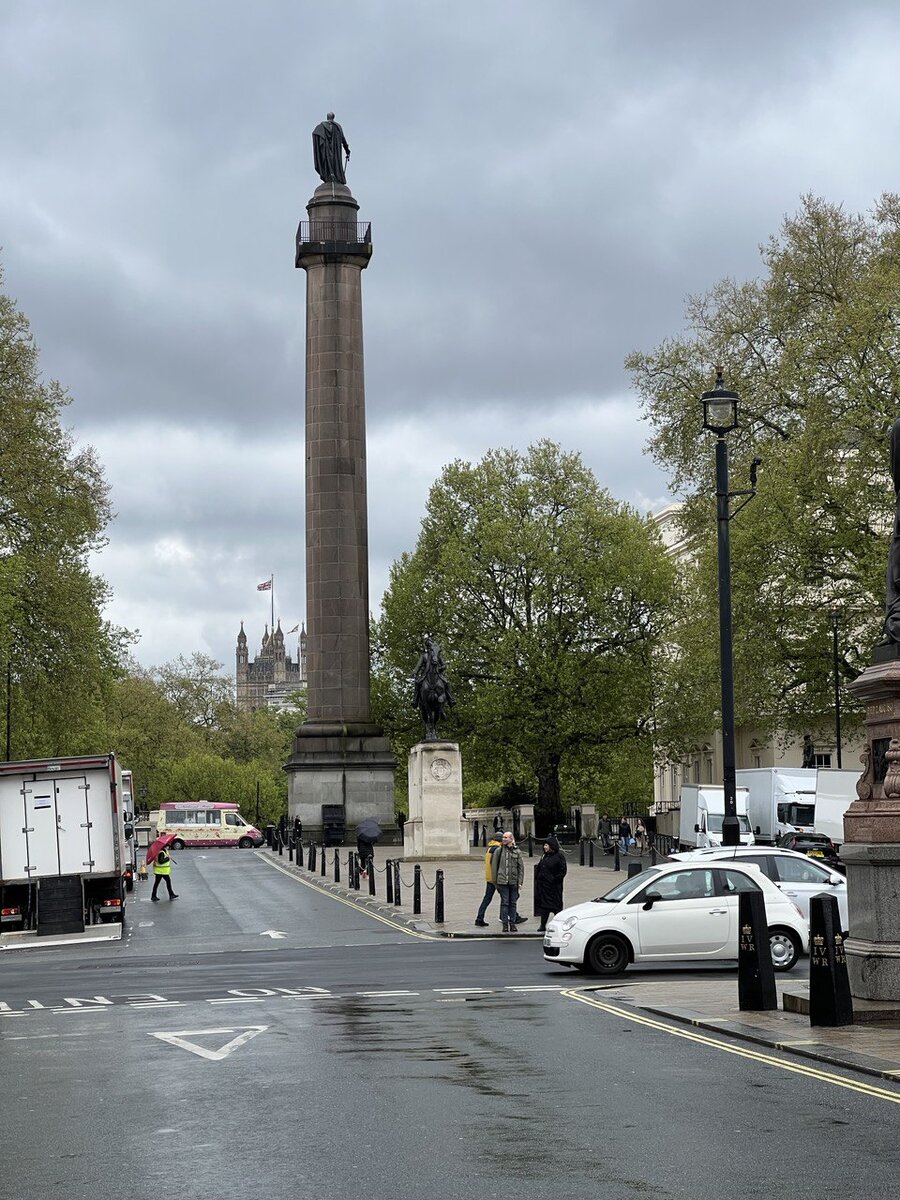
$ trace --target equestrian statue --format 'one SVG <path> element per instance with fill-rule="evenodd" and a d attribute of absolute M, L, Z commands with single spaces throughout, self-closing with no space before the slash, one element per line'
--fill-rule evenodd
<path fill-rule="evenodd" d="M 441 645 L 428 634 L 424 637 L 424 648 L 420 656 L 413 675 L 413 706 L 419 710 L 425 725 L 425 742 L 439 740 L 436 727 L 446 717 L 447 711 L 455 702 L 446 674 Z"/>

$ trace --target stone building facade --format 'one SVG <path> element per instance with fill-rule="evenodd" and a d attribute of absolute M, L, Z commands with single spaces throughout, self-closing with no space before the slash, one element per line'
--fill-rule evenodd
<path fill-rule="evenodd" d="M 272 634 L 266 624 L 260 650 L 252 661 L 249 660 L 248 641 L 242 621 L 237 638 L 236 655 L 236 702 L 239 710 L 246 711 L 267 707 L 279 708 L 288 706 L 288 698 L 292 692 L 306 688 L 306 633 L 304 627 L 300 632 L 296 660 L 285 650 L 285 637 L 279 621 Z"/>

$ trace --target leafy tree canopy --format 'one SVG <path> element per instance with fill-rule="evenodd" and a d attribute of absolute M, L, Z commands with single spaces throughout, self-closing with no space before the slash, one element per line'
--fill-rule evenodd
<path fill-rule="evenodd" d="M 411 708 L 410 674 L 427 630 L 442 640 L 457 701 L 450 730 L 465 744 L 466 771 L 489 780 L 518 778 L 536 786 L 539 811 L 549 820 L 560 817 L 561 777 L 572 764 L 599 777 L 613 747 L 643 739 L 648 725 L 651 660 L 662 631 L 674 571 L 648 522 L 604 491 L 578 456 L 544 440 L 526 451 L 495 450 L 474 465 L 458 461 L 448 466 L 432 488 L 416 549 L 393 564 L 381 620 L 375 625 L 375 710 L 390 728 L 400 758 L 421 735 L 419 718 Z"/>
<path fill-rule="evenodd" d="M 678 755 L 714 723 L 718 704 L 718 650 L 716 632 L 715 518 L 712 435 L 703 436 L 699 394 L 712 386 L 716 362 L 724 365 L 726 384 L 742 396 L 740 427 L 729 434 L 733 488 L 746 487 L 750 459 L 762 457 L 758 496 L 731 522 L 737 719 L 771 732 L 779 728 L 798 732 L 831 719 L 831 609 L 840 613 L 840 674 L 845 683 L 865 666 L 883 618 L 885 564 L 894 496 L 888 472 L 888 428 L 900 411 L 900 196 L 884 195 L 871 214 L 858 216 L 810 195 L 762 249 L 763 274 L 749 283 L 726 279 L 687 305 L 688 333 L 627 359 L 652 428 L 649 448 L 684 501 L 681 522 L 689 552 L 682 564 L 682 600 L 671 629 L 672 668 L 660 682 L 660 740 Z"/>

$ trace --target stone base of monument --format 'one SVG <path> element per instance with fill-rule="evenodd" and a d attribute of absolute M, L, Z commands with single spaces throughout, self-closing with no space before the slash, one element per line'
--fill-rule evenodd
<path fill-rule="evenodd" d="M 303 826 L 304 839 L 323 840 L 323 806 L 338 806 L 343 809 L 346 844 L 355 844 L 355 826 L 366 817 L 374 817 L 381 825 L 384 832 L 379 844 L 388 845 L 399 840 L 394 798 L 394 780 L 396 761 L 391 751 L 389 740 L 376 725 L 309 724 L 300 727 L 295 734 L 293 755 L 285 767 L 289 779 L 288 802 L 289 823 L 299 816 Z"/>
<path fill-rule="evenodd" d="M 852 995 L 874 1001 L 900 1001 L 900 844 L 865 844 L 844 842 L 840 853 L 847 867 L 848 893 L 850 904 L 850 938 L 844 943 Z"/>
<path fill-rule="evenodd" d="M 845 813 L 841 856 L 847 867 L 850 937 L 845 944 L 852 996 L 868 1000 L 900 1003 L 900 664 L 896 645 L 876 648 L 873 664 L 848 685 L 848 690 L 866 705 L 866 748 L 861 759 L 864 768 L 856 787 L 858 797 Z"/>
<path fill-rule="evenodd" d="M 458 743 L 433 741 L 416 744 L 410 752 L 408 768 L 409 790 L 409 815 L 404 825 L 404 854 L 407 859 L 431 860 L 469 859 L 468 828 L 463 816 L 462 789 L 462 762 Z"/>

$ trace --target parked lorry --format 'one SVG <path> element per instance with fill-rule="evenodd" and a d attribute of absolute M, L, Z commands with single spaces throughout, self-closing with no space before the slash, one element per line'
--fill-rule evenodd
<path fill-rule="evenodd" d="M 86 925 L 124 920 L 125 896 L 130 867 L 123 808 L 121 773 L 114 754 L 0 763 L 0 930 L 26 929 L 41 935 L 83 931 Z"/>
<path fill-rule="evenodd" d="M 852 802 L 857 799 L 856 784 L 860 777 L 859 769 L 818 768 L 817 774 L 813 831 L 828 836 L 839 850 L 844 839 L 843 824 L 844 815 Z"/>
<path fill-rule="evenodd" d="M 794 831 L 812 832 L 817 788 L 817 770 L 813 768 L 778 767 L 741 769 L 736 772 L 736 783 L 748 789 L 748 813 L 751 827 L 757 841 L 763 844 L 774 845 L 782 834 Z"/>
<path fill-rule="evenodd" d="M 719 785 L 683 784 L 680 790 L 680 811 L 679 840 L 681 851 L 722 845 L 722 828 L 724 816 L 724 787 Z M 736 808 L 740 830 L 740 844 L 745 845 L 755 844 L 748 815 L 748 788 L 739 786 L 736 790 Z"/>

